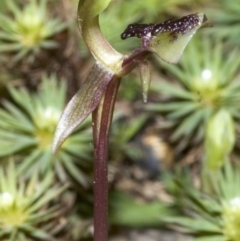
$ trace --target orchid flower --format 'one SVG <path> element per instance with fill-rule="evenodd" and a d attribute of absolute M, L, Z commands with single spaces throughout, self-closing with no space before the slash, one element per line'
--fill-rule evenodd
<path fill-rule="evenodd" d="M 79 126 L 84 119 L 92 113 L 92 120 L 94 143 L 94 157 L 95 161 L 94 168 L 94 241 L 107 241 L 108 195 L 107 164 L 108 156 L 108 146 L 109 134 L 115 101 L 120 82 L 122 77 L 127 75 L 135 68 L 139 66 L 142 85 L 144 103 L 147 101 L 147 93 L 150 81 L 150 74 L 149 65 L 145 58 L 152 54 L 155 54 L 164 60 L 170 63 L 176 63 L 179 59 L 187 44 L 195 33 L 207 19 L 203 13 L 195 13 L 176 20 L 168 20 L 163 23 L 150 26 L 148 24 L 136 25 L 132 28 L 130 24 L 122 34 L 122 39 L 130 37 L 139 37 L 142 41 L 142 46 L 136 49 L 129 55 L 124 55 L 118 52 L 111 46 L 102 33 L 99 24 L 99 14 L 106 9 L 111 0 L 80 0 L 78 7 L 78 22 L 82 37 L 96 61 L 87 78 L 80 89 L 70 101 L 64 111 L 58 123 L 53 141 L 52 148 L 53 153 L 55 153 L 68 136 Z"/>

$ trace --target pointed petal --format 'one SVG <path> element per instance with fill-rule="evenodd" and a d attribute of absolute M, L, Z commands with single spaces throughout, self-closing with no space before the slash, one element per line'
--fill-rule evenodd
<path fill-rule="evenodd" d="M 153 52 L 157 54 L 160 58 L 167 62 L 172 63 L 177 63 L 179 60 L 185 48 L 192 37 L 207 19 L 203 13 L 195 13 L 197 14 L 192 14 L 179 19 L 167 22 L 165 27 L 161 25 L 161 30 L 155 30 L 160 32 L 150 40 L 150 45 L 149 49 Z"/>

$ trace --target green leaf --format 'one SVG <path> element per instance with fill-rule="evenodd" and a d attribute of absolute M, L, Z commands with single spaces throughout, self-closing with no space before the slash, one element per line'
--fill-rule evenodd
<path fill-rule="evenodd" d="M 213 236 L 207 236 L 195 238 L 193 241 L 226 241 L 228 240 L 224 237 L 226 236 L 220 235 L 215 235 Z"/>
<path fill-rule="evenodd" d="M 184 217 L 167 217 L 162 219 L 165 221 L 172 224 L 176 224 L 186 228 L 188 229 L 188 231 L 192 233 L 201 231 L 206 232 L 221 233 L 221 228 L 213 223 L 203 219 L 196 219 Z"/>
<path fill-rule="evenodd" d="M 149 49 L 153 52 L 157 54 L 160 58 L 167 62 L 172 63 L 177 63 L 179 60 L 185 48 L 192 37 L 200 27 L 201 27 L 202 23 L 206 21 L 206 16 L 202 13 L 197 13 L 189 15 L 177 20 L 174 20 L 168 24 L 168 27 L 150 40 L 150 45 Z"/>
<path fill-rule="evenodd" d="M 111 80 L 114 81 L 114 72 L 104 67 L 99 63 L 97 62 L 92 69 L 88 77 L 81 88 L 77 93 L 70 101 L 64 111 L 58 123 L 52 145 L 52 152 L 56 152 L 57 150 L 66 139 L 82 122 L 96 107 L 100 101 L 106 89 L 108 84 Z"/>
<path fill-rule="evenodd" d="M 222 166 L 226 157 L 231 151 L 235 143 L 235 135 L 234 124 L 231 116 L 229 112 L 225 109 L 221 109 L 208 121 L 206 131 L 205 141 L 206 163 L 207 167 L 213 171 L 216 170 Z"/>
<path fill-rule="evenodd" d="M 141 228 L 139 227 L 158 226 L 162 223 L 161 217 L 170 216 L 172 215 L 173 211 L 164 204 L 160 202 L 143 203 L 139 203 L 132 198 L 126 194 L 121 192 L 113 192 L 110 197 L 110 214 L 109 216 L 110 222 L 114 224 Z"/>

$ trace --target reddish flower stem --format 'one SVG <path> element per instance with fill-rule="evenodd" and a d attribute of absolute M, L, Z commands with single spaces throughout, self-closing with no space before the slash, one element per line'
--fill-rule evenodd
<path fill-rule="evenodd" d="M 108 237 L 108 170 L 107 166 L 108 158 L 108 152 L 109 132 L 111 124 L 114 106 L 118 88 L 120 83 L 120 79 L 115 77 L 114 77 L 110 83 L 109 83 L 104 96 L 98 106 L 93 113 L 93 126 L 94 148 L 94 156 L 95 160 L 94 167 L 94 241 L 107 241 Z"/>
<path fill-rule="evenodd" d="M 138 61 L 144 60 L 146 58 L 152 53 L 149 49 L 144 47 L 140 47 L 140 48 L 134 50 L 132 54 L 131 55 L 126 57 L 123 61 L 122 65 L 122 69 L 119 75 L 122 76 L 129 74 L 132 70 L 138 66 Z"/>

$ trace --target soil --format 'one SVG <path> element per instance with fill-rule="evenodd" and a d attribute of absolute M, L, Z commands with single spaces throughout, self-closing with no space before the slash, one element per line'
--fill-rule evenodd
<path fill-rule="evenodd" d="M 191 237 L 172 231 L 164 230 L 148 229 L 146 230 L 130 230 L 121 232 L 121 234 L 116 235 L 110 238 L 109 237 L 109 241 L 190 241 L 191 239 Z"/>

